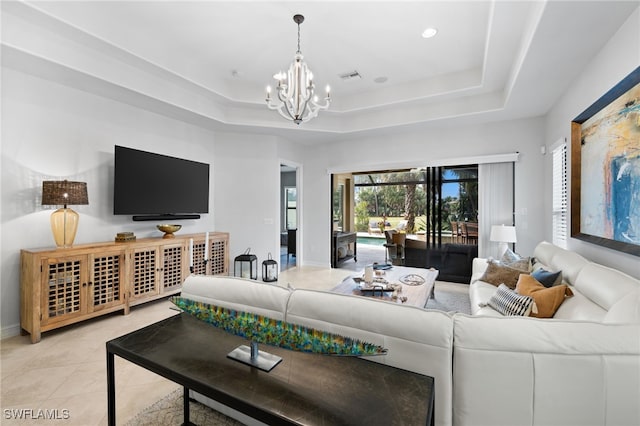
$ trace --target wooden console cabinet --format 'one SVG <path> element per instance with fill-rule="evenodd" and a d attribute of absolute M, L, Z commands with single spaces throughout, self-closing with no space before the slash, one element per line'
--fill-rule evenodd
<path fill-rule="evenodd" d="M 179 293 L 184 280 L 190 273 L 189 257 L 190 241 L 193 240 L 193 274 L 228 274 L 228 233 L 209 232 L 209 260 L 205 263 L 205 233 L 180 236 L 171 239 L 153 238 L 124 242 L 108 242 L 78 245 L 68 248 L 21 249 L 21 329 L 30 334 L 32 343 L 38 343 L 43 332 L 112 312 L 121 310 L 128 315 L 130 306 Z"/>

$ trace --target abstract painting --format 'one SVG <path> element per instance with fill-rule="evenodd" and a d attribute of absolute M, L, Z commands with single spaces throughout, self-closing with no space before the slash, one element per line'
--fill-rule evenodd
<path fill-rule="evenodd" d="M 572 122 L 572 237 L 577 238 L 618 250 L 640 256 L 640 66 Z"/>

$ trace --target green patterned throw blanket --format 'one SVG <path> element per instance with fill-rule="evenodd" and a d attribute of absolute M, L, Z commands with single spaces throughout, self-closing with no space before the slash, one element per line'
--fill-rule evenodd
<path fill-rule="evenodd" d="M 286 322 L 255 314 L 212 305 L 179 297 L 174 297 L 170 299 L 177 307 L 199 319 L 215 326 L 229 333 L 240 336 L 252 341 L 296 351 L 323 354 L 350 356 L 377 355 L 387 354 L 387 350 L 379 346 L 342 336 Z"/>

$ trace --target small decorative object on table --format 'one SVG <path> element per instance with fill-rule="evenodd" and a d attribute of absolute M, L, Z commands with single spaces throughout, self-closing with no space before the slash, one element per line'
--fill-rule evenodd
<path fill-rule="evenodd" d="M 258 275 L 257 256 L 250 253 L 251 248 L 247 248 L 245 252 L 235 257 L 234 262 L 234 276 L 239 277 L 250 279 L 257 280 Z"/>
<path fill-rule="evenodd" d="M 117 234 L 115 238 L 115 242 L 122 242 L 135 241 L 136 237 L 134 233 L 132 232 L 121 232 Z"/>
<path fill-rule="evenodd" d="M 373 267 L 370 265 L 369 265 L 365 267 L 364 276 L 364 281 L 369 284 L 373 282 Z"/>
<path fill-rule="evenodd" d="M 416 286 L 421 285 L 425 283 L 425 279 L 421 276 L 416 274 L 409 274 L 404 276 L 403 276 L 399 279 L 403 284 L 412 286 Z"/>
<path fill-rule="evenodd" d="M 174 233 L 180 230 L 182 226 L 177 224 L 159 224 L 161 225 L 157 225 L 157 229 L 165 233 L 162 238 L 164 239 L 175 238 Z"/>
<path fill-rule="evenodd" d="M 274 282 L 278 280 L 278 265 L 276 261 L 272 257 L 271 253 L 268 253 L 268 259 L 262 262 L 262 278 L 264 282 Z"/>
<path fill-rule="evenodd" d="M 197 318 L 232 334 L 246 338 L 250 341 L 251 346 L 242 345 L 230 352 L 228 357 L 256 367 L 265 371 L 269 371 L 281 361 L 280 357 L 258 350 L 258 342 L 295 351 L 322 354 L 348 356 L 385 355 L 388 351 L 380 346 L 343 336 L 294 324 L 247 312 L 238 311 L 201 302 L 194 301 L 180 297 L 172 297 L 171 302 L 185 312 Z"/>

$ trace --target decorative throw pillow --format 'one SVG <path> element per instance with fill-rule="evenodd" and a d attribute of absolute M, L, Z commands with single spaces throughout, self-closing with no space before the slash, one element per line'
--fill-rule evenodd
<path fill-rule="evenodd" d="M 532 297 L 520 295 L 515 292 L 503 284 L 500 284 L 494 294 L 488 302 L 488 305 L 503 315 L 508 316 L 528 316 L 534 307 L 535 303 Z"/>
<path fill-rule="evenodd" d="M 556 311 L 564 301 L 566 297 L 571 297 L 573 294 L 566 284 L 563 284 L 548 288 L 543 285 L 530 275 L 520 275 L 520 277 L 516 286 L 516 292 L 521 295 L 532 297 L 535 301 L 538 310 L 529 314 L 533 317 L 544 318 L 552 318 Z"/>
<path fill-rule="evenodd" d="M 500 260 L 501 262 L 505 263 L 509 263 L 514 262 L 521 259 L 522 257 L 518 254 L 513 251 L 509 248 L 507 247 Z"/>
<path fill-rule="evenodd" d="M 531 276 L 533 277 L 547 288 L 561 284 L 563 278 L 562 271 L 555 272 L 551 272 L 544 269 L 545 268 L 541 268 L 531 272 Z"/>
<path fill-rule="evenodd" d="M 523 257 L 517 253 L 508 248 L 501 257 L 500 262 L 506 265 L 519 269 L 530 271 L 532 265 L 532 261 L 530 257 Z"/>
<path fill-rule="evenodd" d="M 520 274 L 528 274 L 529 271 L 506 265 L 503 264 L 494 260 L 488 260 L 488 266 L 480 279 L 482 281 L 498 286 L 504 283 L 508 288 L 514 289 L 517 283 Z"/>

